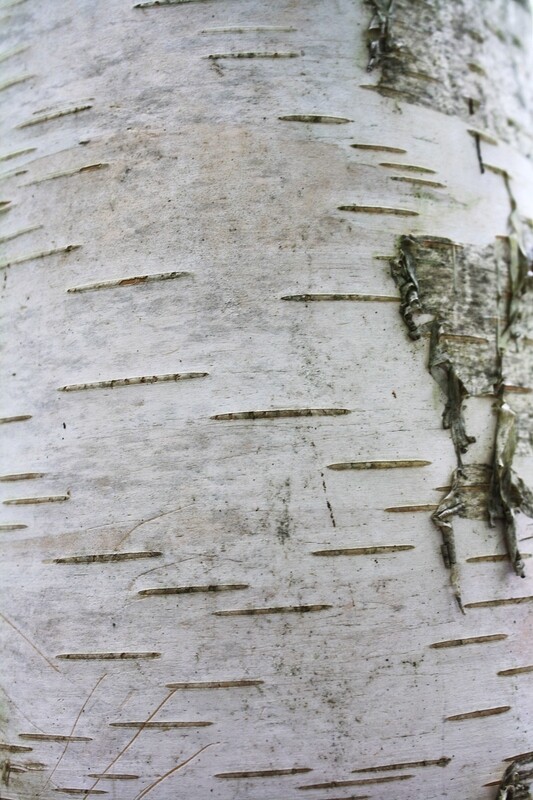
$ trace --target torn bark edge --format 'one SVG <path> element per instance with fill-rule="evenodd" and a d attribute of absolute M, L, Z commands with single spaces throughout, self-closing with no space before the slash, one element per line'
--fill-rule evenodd
<path fill-rule="evenodd" d="M 450 356 L 441 346 L 440 341 L 443 331 L 440 321 L 435 319 L 431 325 L 431 330 L 429 360 L 429 371 L 440 387 L 446 399 L 445 406 L 442 417 L 444 429 L 449 429 L 452 437 L 456 454 L 459 469 L 462 470 L 462 455 L 466 453 L 470 444 L 476 442 L 475 437 L 467 435 L 462 406 L 464 400 L 468 397 L 468 393 L 463 383 L 458 376 Z"/>
<path fill-rule="evenodd" d="M 384 57 L 392 48 L 390 37 L 390 19 L 394 8 L 395 0 L 369 0 L 373 13 L 367 32 L 367 43 L 369 55 L 369 59 L 367 65 L 367 71 L 370 72 L 381 63 Z"/>
<path fill-rule="evenodd" d="M 521 577 L 525 577 L 525 566 L 518 545 L 516 526 L 516 512 L 522 512 L 533 519 L 533 495 L 522 480 L 513 472 L 512 465 L 517 443 L 516 424 L 516 416 L 508 404 L 502 398 L 498 412 L 498 416 L 494 447 L 492 475 L 489 499 L 489 522 L 493 528 L 496 519 L 503 519 L 505 540 L 508 554 L 514 570 Z"/>
<path fill-rule="evenodd" d="M 510 764 L 505 771 L 498 790 L 497 800 L 533 800 L 533 797 L 530 791 L 529 785 L 533 776 L 533 770 L 529 769 L 524 770 L 520 768 L 520 762 L 517 760 Z"/>
<path fill-rule="evenodd" d="M 462 455 L 466 453 L 470 444 L 475 443 L 475 438 L 467 434 L 462 407 L 463 401 L 469 396 L 466 388 L 458 376 L 449 354 L 441 347 L 440 340 L 443 332 L 441 323 L 436 317 L 430 325 L 430 347 L 428 367 L 431 375 L 441 388 L 446 399 L 443 414 L 443 427 L 450 430 L 457 458 L 458 468 L 462 469 Z M 416 274 L 415 260 L 412 251 L 412 246 L 415 241 L 412 236 L 401 236 L 399 245 L 400 253 L 399 258 L 391 259 L 390 263 L 392 276 L 400 292 L 400 313 L 408 329 L 410 338 L 415 340 L 420 338 L 422 331 L 412 316 L 423 310 L 419 293 L 419 286 Z"/>
<path fill-rule="evenodd" d="M 464 510 L 464 506 L 459 494 L 459 484 L 460 470 L 458 469 L 452 474 L 452 486 L 431 517 L 433 523 L 440 531 L 442 538 L 441 550 L 445 567 L 450 570 L 450 581 L 453 591 L 461 612 L 465 614 L 461 596 L 460 579 L 456 554 L 455 541 L 452 519 L 455 515 L 459 515 Z"/>
<path fill-rule="evenodd" d="M 411 247 L 415 240 L 410 236 L 401 236 L 399 244 L 400 253 L 399 257 L 390 260 L 391 274 L 400 292 L 400 313 L 408 329 L 410 338 L 417 340 L 421 335 L 417 324 L 413 318 L 414 313 L 422 310 L 419 294 L 419 287 Z"/>

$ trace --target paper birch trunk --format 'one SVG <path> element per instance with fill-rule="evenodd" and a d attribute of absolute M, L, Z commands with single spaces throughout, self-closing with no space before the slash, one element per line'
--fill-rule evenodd
<path fill-rule="evenodd" d="M 519 0 L 403 0 L 390 9 L 388 0 L 162 0 L 132 5 L 132 0 L 15 0 L 2 4 L 2 316 L 1 485 L 2 489 L 2 798 L 22 800 L 101 795 L 122 800 L 298 800 L 445 798 L 529 798 L 527 752 L 533 750 L 532 691 L 533 669 L 531 540 L 532 328 L 528 299 L 533 199 L 529 11 Z"/>

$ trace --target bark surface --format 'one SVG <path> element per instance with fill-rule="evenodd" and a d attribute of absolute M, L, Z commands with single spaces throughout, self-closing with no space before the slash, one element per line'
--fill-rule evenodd
<path fill-rule="evenodd" d="M 0 629 L 5 659 L 0 707 L 1 797 L 17 800 L 103 795 L 126 800 L 217 797 L 221 800 L 315 800 L 530 797 L 533 674 L 531 541 L 533 334 L 530 300 L 533 212 L 532 121 L 529 12 L 518 0 L 428 2 L 247 0 L 71 0 L 65 3 L 5 0 L 1 7 L 1 84 L 2 399 L 0 409 L 3 575 Z"/>

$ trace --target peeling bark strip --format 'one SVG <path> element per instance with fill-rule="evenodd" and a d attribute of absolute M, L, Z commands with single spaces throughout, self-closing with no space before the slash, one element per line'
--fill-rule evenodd
<path fill-rule="evenodd" d="M 367 66 L 367 71 L 371 71 L 380 64 L 387 53 L 393 48 L 390 39 L 390 17 L 394 10 L 395 0 L 369 0 L 373 13 L 367 32 L 367 42 L 369 54 L 369 58 Z"/>
<path fill-rule="evenodd" d="M 503 350 L 510 340 L 519 338 L 531 326 L 530 313 L 523 300 L 529 285 L 529 260 L 511 236 L 485 248 L 460 246 L 448 239 L 402 236 L 399 241 L 399 256 L 391 260 L 391 273 L 400 291 L 400 311 L 412 339 L 419 339 L 422 334 L 430 333 L 429 370 L 444 395 L 443 427 L 450 430 L 456 453 L 458 468 L 452 476 L 452 486 L 431 517 L 443 537 L 442 553 L 458 603 L 462 607 L 452 521 L 454 515 L 485 519 L 493 526 L 497 518 L 503 520 L 507 552 L 516 574 L 524 576 L 524 563 L 518 548 L 516 529 L 516 515 L 519 510 L 533 517 L 533 494 L 513 471 L 513 459 L 519 443 L 519 425 L 523 430 L 522 439 L 529 437 L 529 412 L 522 412 L 520 420 L 505 401 L 504 370 L 520 384 L 529 384 L 533 379 L 533 360 L 526 350 Z M 492 469 L 481 465 L 463 465 L 463 457 L 475 439 L 467 434 L 463 413 L 463 405 L 468 396 L 495 396 L 500 396 Z M 500 329 L 502 316 L 499 297 L 507 291 L 508 298 L 502 334 Z M 434 314 L 433 321 L 419 327 L 415 316 L 421 312 Z M 510 194 L 513 228 L 520 224 L 514 220 L 516 209 Z M 483 492 L 472 491 L 477 483 Z M 488 493 L 483 487 L 489 483 Z"/>

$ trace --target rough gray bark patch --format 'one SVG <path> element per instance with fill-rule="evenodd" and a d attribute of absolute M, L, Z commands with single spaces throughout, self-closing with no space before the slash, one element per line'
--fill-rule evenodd
<path fill-rule="evenodd" d="M 490 129 L 500 138 L 526 153 L 531 151 L 528 111 L 532 82 L 524 63 L 530 29 L 528 4 L 522 2 L 510 3 L 506 0 L 449 0 L 437 3 L 409 2 L 390 2 L 386 0 L 372 0 L 370 21 L 367 34 L 369 54 L 368 71 L 381 66 L 379 81 L 372 86 L 383 95 L 430 107 L 438 111 L 468 119 L 477 127 Z"/>
<path fill-rule="evenodd" d="M 514 411 L 509 395 L 520 397 L 528 394 L 533 383 L 533 359 L 529 342 L 532 337 L 532 311 L 525 295 L 530 284 L 529 258 L 512 236 L 500 238 L 487 247 L 464 246 L 443 238 L 401 236 L 399 244 L 399 256 L 391 261 L 391 271 L 401 295 L 400 312 L 413 339 L 430 334 L 429 371 L 441 388 L 445 401 L 442 425 L 450 431 L 456 452 L 458 466 L 452 478 L 452 486 L 432 516 L 443 537 L 442 552 L 445 565 L 450 570 L 452 585 L 461 610 L 462 605 L 452 520 L 455 515 L 488 519 L 492 526 L 498 518 L 503 521 L 505 539 L 509 558 L 517 575 L 524 576 L 524 563 L 518 547 L 515 515 L 520 511 L 533 517 L 533 494 L 512 468 L 516 451 L 530 452 L 530 409 L 521 405 Z M 462 406 L 469 396 L 495 396 L 498 406 L 492 465 L 463 465 L 463 457 L 475 439 L 467 433 Z M 432 322 L 418 325 L 416 317 L 420 312 L 433 314 Z"/>

